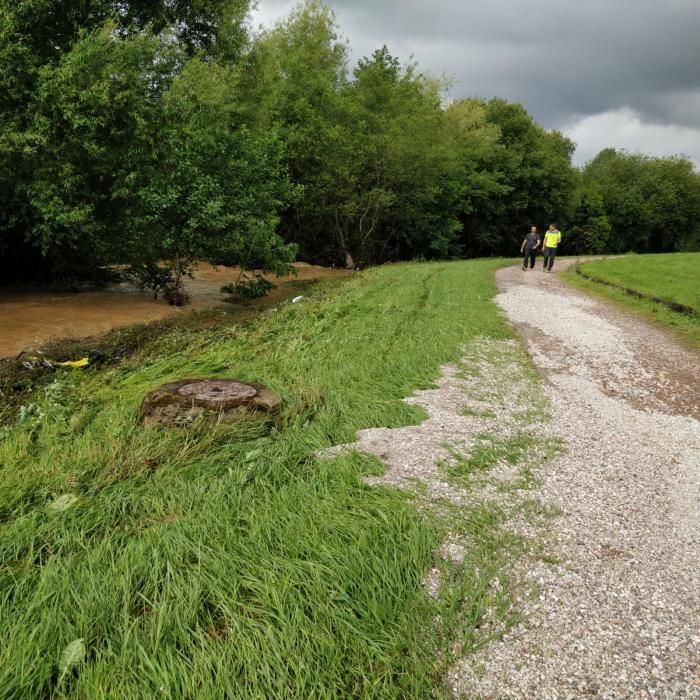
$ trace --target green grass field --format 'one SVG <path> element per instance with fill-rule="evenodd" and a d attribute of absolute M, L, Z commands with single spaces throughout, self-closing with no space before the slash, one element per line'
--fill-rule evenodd
<path fill-rule="evenodd" d="M 584 263 L 580 269 L 593 276 L 623 287 L 635 290 L 645 294 L 688 306 L 700 313 L 700 253 L 681 253 L 661 255 L 628 256 Z M 700 321 L 695 317 L 676 312 L 650 300 L 636 298 L 622 291 L 583 279 L 572 268 L 562 274 L 567 280 L 580 288 L 617 303 L 647 319 L 651 319 L 672 330 L 694 347 L 700 347 Z"/>
<path fill-rule="evenodd" d="M 493 302 L 495 261 L 389 266 L 315 288 L 305 302 L 268 311 L 255 320 L 208 329 L 172 328 L 120 363 L 103 369 L 66 372 L 38 392 L 0 436 L 0 690 L 1 698 L 316 698 L 337 697 L 418 698 L 434 696 L 450 640 L 448 628 L 434 629 L 436 615 L 478 628 L 483 596 L 504 543 L 489 535 L 493 513 L 476 514 L 468 521 L 480 543 L 466 569 L 459 601 L 433 602 L 421 585 L 440 535 L 402 492 L 365 486 L 362 476 L 381 468 L 373 459 L 354 454 L 319 463 L 313 456 L 316 450 L 352 440 L 357 428 L 402 425 L 422 420 L 421 411 L 399 400 L 436 380 L 441 364 L 456 359 L 474 337 L 505 338 L 512 334 Z M 135 416 L 143 394 L 165 381 L 187 376 L 223 376 L 267 383 L 285 400 L 282 415 L 213 429 L 202 424 L 189 429 L 141 428 Z"/>

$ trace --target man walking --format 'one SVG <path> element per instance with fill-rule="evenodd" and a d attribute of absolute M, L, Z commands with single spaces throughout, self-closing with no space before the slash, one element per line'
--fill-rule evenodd
<path fill-rule="evenodd" d="M 549 225 L 549 229 L 545 235 L 543 248 L 544 258 L 543 271 L 547 272 L 551 272 L 556 255 L 558 246 L 561 241 L 561 234 L 554 223 Z"/>
<path fill-rule="evenodd" d="M 541 244 L 541 240 L 537 230 L 537 227 L 533 226 L 523 242 L 521 249 L 521 254 L 525 253 L 522 265 L 523 272 L 528 269 L 528 260 L 530 269 L 535 268 L 535 261 L 538 249 Z"/>

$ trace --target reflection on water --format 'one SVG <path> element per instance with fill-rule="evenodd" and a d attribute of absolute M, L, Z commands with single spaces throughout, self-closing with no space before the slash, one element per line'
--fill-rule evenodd
<path fill-rule="evenodd" d="M 157 320 L 222 303 L 220 287 L 235 280 L 238 274 L 237 270 L 223 267 L 215 268 L 203 264 L 196 270 L 194 279 L 186 281 L 186 288 L 192 302 L 189 306 L 179 309 L 168 305 L 163 300 L 154 300 L 151 294 L 139 291 L 129 284 L 116 285 L 103 291 L 72 294 L 41 291 L 0 292 L 0 357 L 13 356 L 24 350 L 35 349 L 52 338 L 67 337 L 81 337 L 103 333 L 126 325 Z M 270 279 L 281 287 L 276 294 L 281 299 L 287 296 L 284 287 L 296 281 L 306 281 L 347 275 L 346 271 L 334 270 L 298 263 L 296 276 Z"/>

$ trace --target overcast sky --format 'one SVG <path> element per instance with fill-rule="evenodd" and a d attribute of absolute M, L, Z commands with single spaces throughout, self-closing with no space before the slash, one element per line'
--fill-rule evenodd
<path fill-rule="evenodd" d="M 561 129 L 577 143 L 576 163 L 583 163 L 608 146 L 660 155 L 683 154 L 689 156 L 700 170 L 700 0 L 332 0 L 342 33 L 350 42 L 354 60 L 384 45 L 405 61 L 412 55 L 423 70 L 453 78 L 452 97 L 497 96 L 523 103 L 543 126 Z M 260 0 L 254 22 L 271 26 L 297 3 L 286 0 Z"/>

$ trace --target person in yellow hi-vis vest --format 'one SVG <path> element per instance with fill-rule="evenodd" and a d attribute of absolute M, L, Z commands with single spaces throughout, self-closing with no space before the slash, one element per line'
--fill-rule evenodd
<path fill-rule="evenodd" d="M 545 235 L 543 248 L 544 260 L 543 271 L 547 272 L 551 272 L 556 255 L 558 246 L 561 241 L 562 236 L 555 223 L 551 223 Z"/>

